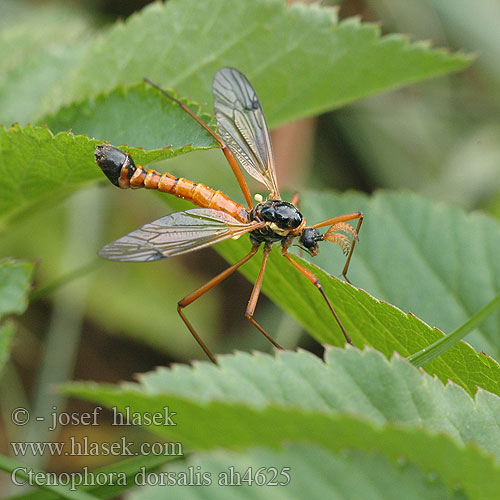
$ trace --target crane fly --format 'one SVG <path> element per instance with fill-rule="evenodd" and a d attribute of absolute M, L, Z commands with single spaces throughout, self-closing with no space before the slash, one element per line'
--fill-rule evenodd
<path fill-rule="evenodd" d="M 142 188 L 153 189 L 188 200 L 199 207 L 168 215 L 148 224 L 105 246 L 98 255 L 109 260 L 143 262 L 167 258 L 197 250 L 231 238 L 237 238 L 248 233 L 251 247 L 247 255 L 178 302 L 177 311 L 190 332 L 212 362 L 216 364 L 216 359 L 186 317 L 184 309 L 221 282 L 256 255 L 259 248 L 263 244 L 263 257 L 259 273 L 250 296 L 245 316 L 275 347 L 282 349 L 253 318 L 261 288 L 267 261 L 272 245 L 278 242 L 281 246 L 281 254 L 318 289 L 348 343 L 352 342 L 316 276 L 288 253 L 288 249 L 296 239 L 303 250 L 315 257 L 319 252 L 319 243 L 326 240 L 339 245 L 347 258 L 342 274 L 347 281 L 347 272 L 363 218 L 362 212 L 354 212 L 330 218 L 309 226 L 298 208 L 300 198 L 296 193 L 289 202 L 282 200 L 277 183 L 270 135 L 260 102 L 252 85 L 242 73 L 233 68 L 222 68 L 214 75 L 213 86 L 214 109 L 218 128 L 217 134 L 182 102 L 149 80 L 144 80 L 177 104 L 194 119 L 217 141 L 234 173 L 247 204 L 241 205 L 222 193 L 197 183 L 136 165 L 131 157 L 119 149 L 107 144 L 97 146 L 95 153 L 96 161 L 111 182 L 121 188 Z M 270 191 L 266 201 L 256 194 L 254 204 L 241 167 Z M 357 220 L 356 229 L 347 222 Z M 323 235 L 319 229 L 324 227 L 329 227 Z"/>

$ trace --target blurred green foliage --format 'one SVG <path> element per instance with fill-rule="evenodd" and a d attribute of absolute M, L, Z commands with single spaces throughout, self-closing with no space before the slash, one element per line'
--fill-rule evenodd
<path fill-rule="evenodd" d="M 480 208 L 500 217 L 500 74 L 498 60 L 500 5 L 494 1 L 408 0 L 346 1 L 336 10 L 317 5 L 285 5 L 285 1 L 175 0 L 153 6 L 115 23 L 98 11 L 99 2 L 35 2 L 6 0 L 0 4 L 0 124 L 0 199 L 2 230 L 0 254 L 36 260 L 35 287 L 40 293 L 20 322 L 13 357 L 17 364 L 7 364 L 0 392 L 4 409 L 24 401 L 22 378 L 34 378 L 33 411 L 44 412 L 53 402 L 50 385 L 72 378 L 75 365 L 86 368 L 82 376 L 114 380 L 171 360 L 184 361 L 203 357 L 175 311 L 176 302 L 226 265 L 211 251 L 150 265 L 96 264 L 96 251 L 105 243 L 165 214 L 165 198 L 145 192 L 117 192 L 103 178 L 91 155 L 97 142 L 107 141 L 126 146 L 137 161 L 204 183 L 242 200 L 220 151 L 200 151 L 214 147 L 210 138 L 181 111 L 139 81 L 145 75 L 177 91 L 209 123 L 211 78 L 218 67 L 229 64 L 246 72 L 257 89 L 271 126 L 324 112 L 298 178 L 304 186 L 319 190 L 352 188 L 370 193 L 379 188 L 412 192 L 470 210 Z M 406 355 L 442 335 L 405 312 L 410 310 L 448 333 L 499 292 L 498 225 L 492 218 L 465 215 L 461 209 L 432 203 L 405 193 L 380 193 L 369 199 L 358 194 L 339 195 L 306 191 L 301 205 L 310 223 L 346 211 L 363 209 L 368 215 L 350 273 L 354 283 L 404 309 L 403 313 L 319 272 L 329 296 L 335 297 L 360 345 L 368 342 L 388 356 L 395 349 Z M 327 435 L 337 425 L 347 430 L 345 446 L 356 446 L 358 424 L 386 457 L 410 456 L 424 470 L 440 470 L 439 482 L 466 488 L 470 498 L 486 498 L 491 486 L 480 474 L 497 472 L 498 462 L 483 451 L 493 445 L 479 424 L 471 432 L 458 402 L 463 397 L 475 412 L 469 396 L 456 386 L 444 391 L 439 383 L 413 368 L 406 389 L 412 396 L 430 384 L 437 391 L 419 399 L 410 428 L 400 433 L 391 424 L 404 422 L 410 405 L 387 403 L 383 376 L 353 374 L 373 383 L 365 398 L 377 393 L 373 406 L 400 412 L 381 432 L 359 416 L 310 416 Z M 234 348 L 270 350 L 242 317 L 251 286 L 236 276 L 189 308 L 188 314 L 214 352 L 232 352 Z M 339 342 L 328 327 L 315 290 L 283 267 L 284 259 L 272 256 L 265 291 L 292 312 L 320 341 Z M 450 378 L 473 394 L 477 386 L 498 393 L 498 363 L 462 344 L 426 368 L 444 380 Z M 456 436 L 431 436 L 414 424 L 428 401 L 440 401 L 453 390 L 453 415 L 464 416 L 456 426 L 484 449 L 461 448 Z M 257 320 L 273 332 L 282 328 L 285 346 L 313 345 L 297 325 L 286 323 L 273 305 L 260 298 Z M 498 356 L 498 314 L 487 321 L 470 339 L 476 348 Z M 269 408 L 270 422 L 290 438 L 306 429 L 301 411 L 291 408 L 290 434 Z M 370 469 L 373 465 L 312 449 L 307 459 Z M 329 247 L 317 259 L 324 269 L 334 273 L 342 268 L 341 255 Z M 257 357 L 240 365 L 267 389 L 279 362 L 266 374 L 249 365 L 265 358 Z M 243 424 L 254 409 L 235 407 L 221 412 L 221 418 Z M 13 334 L 12 322 L 0 327 L 0 357 L 5 360 Z M 111 341 L 105 349 L 84 340 L 104 331 L 133 343 Z M 223 254 L 233 261 L 248 243 L 241 241 L 222 246 Z M 300 365 L 280 390 L 284 395 L 310 366 Z M 195 430 L 199 401 L 188 401 L 184 416 L 194 419 L 189 431 Z M 419 467 L 412 492 L 430 490 Z M 439 445 L 457 460 L 448 472 L 448 456 L 437 456 L 431 446 Z M 338 351 L 338 364 L 369 355 Z M 211 384 L 214 368 L 201 363 L 196 369 Z M 50 286 L 81 269 L 80 277 L 58 288 Z M 394 481 L 405 479 L 396 466 L 383 463 Z M 382 94 L 386 91 L 439 75 L 446 76 Z M 182 384 L 190 381 L 191 372 L 178 367 Z M 380 357 L 373 372 L 383 371 L 389 363 Z M 39 430 L 33 427 L 23 436 L 41 438 Z M 187 207 L 181 200 L 171 200 L 175 210 Z M 210 426 L 199 431 L 217 440 Z M 313 381 L 320 388 L 329 386 L 324 379 Z M 81 361 L 76 362 L 82 332 Z M 246 272 L 255 276 L 257 261 Z M 105 396 L 112 402 L 116 387 Z M 155 394 L 147 404 L 159 405 Z M 463 476 L 460 463 L 471 473 Z M 410 40 L 432 39 L 432 44 Z M 215 383 L 204 394 L 218 390 Z M 374 318 L 385 319 L 380 328 Z M 242 358 L 227 357 L 229 364 Z M 36 375 L 30 372 L 38 359 Z"/>

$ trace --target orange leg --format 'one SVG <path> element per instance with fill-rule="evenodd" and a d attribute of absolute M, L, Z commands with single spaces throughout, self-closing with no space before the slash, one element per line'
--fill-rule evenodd
<path fill-rule="evenodd" d="M 245 316 L 250 322 L 254 326 L 277 348 L 282 350 L 283 348 L 272 339 L 267 333 L 253 318 L 253 317 L 261 289 L 267 261 L 269 254 L 271 250 L 271 246 L 266 245 L 264 248 L 262 265 L 261 266 L 258 277 L 254 285 L 248 304 L 245 314 Z"/>
<path fill-rule="evenodd" d="M 290 203 L 295 206 L 300 210 L 300 193 L 296 191 L 297 192 L 294 192 L 291 198 Z"/>
<path fill-rule="evenodd" d="M 202 340 L 186 317 L 182 309 L 186 307 L 227 278 L 233 273 L 242 265 L 252 258 L 256 253 L 258 249 L 258 245 L 252 247 L 251 251 L 243 258 L 213 278 L 205 284 L 182 299 L 178 303 L 177 310 L 180 316 L 195 339 L 209 358 L 214 364 L 218 364 L 214 356 Z"/>
<path fill-rule="evenodd" d="M 353 212 L 350 213 L 331 218 L 316 224 L 310 227 L 317 228 L 327 226 L 331 226 L 337 223 L 342 222 L 346 222 L 351 220 L 358 219 L 358 223 L 356 229 L 356 236 L 359 235 L 360 228 L 362 224 L 363 220 L 363 216 L 362 212 Z M 342 275 L 347 282 L 351 283 L 347 277 L 347 272 L 349 267 L 353 252 L 357 239 L 356 237 L 352 243 L 344 268 L 342 272 Z"/>
<path fill-rule="evenodd" d="M 331 304 L 325 293 L 319 280 L 316 275 L 306 268 L 297 262 L 288 254 L 287 249 L 283 247 L 282 250 L 282 255 L 289 260 L 289 262 L 309 280 L 319 291 L 323 297 L 327 304 L 335 319 L 343 333 L 346 340 L 349 344 L 353 345 L 352 341 L 341 322 Z"/>
<path fill-rule="evenodd" d="M 182 102 L 167 92 L 159 86 L 147 78 L 144 78 L 144 81 L 155 88 L 178 105 L 193 118 L 218 142 L 236 177 L 249 208 L 253 208 L 253 201 L 246 181 L 239 165 L 233 154 L 222 139 L 207 125 L 187 106 Z"/>

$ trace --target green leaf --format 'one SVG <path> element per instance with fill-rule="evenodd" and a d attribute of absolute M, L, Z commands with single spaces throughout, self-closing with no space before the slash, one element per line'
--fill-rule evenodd
<path fill-rule="evenodd" d="M 404 462 L 394 464 L 384 457 L 347 450 L 339 453 L 333 453 L 318 446 L 293 443 L 280 450 L 258 449 L 247 450 L 244 454 L 220 450 L 195 454 L 182 464 L 175 464 L 167 469 L 180 482 L 183 476 L 189 477 L 189 466 L 211 481 L 211 486 L 191 487 L 187 493 L 185 486 L 169 486 L 168 491 L 174 498 L 207 499 L 233 498 L 260 499 L 285 498 L 289 499 L 322 498 L 334 500 L 357 500 L 361 499 L 380 500 L 440 500 L 457 498 L 453 493 L 449 493 L 439 479 L 423 473 L 419 468 Z M 131 500 L 153 500 L 165 497 L 165 486 L 141 487 L 131 494 Z M 161 473 L 150 475 L 150 480 L 163 477 Z M 225 486 L 232 480 L 235 486 Z M 249 486 L 245 479 L 252 481 Z M 289 483 L 286 474 L 291 477 Z"/>
<path fill-rule="evenodd" d="M 2 1 L 0 16 L 6 22 L 0 31 L 0 73 L 2 77 L 0 84 L 0 123 L 8 126 L 15 122 L 25 124 L 31 120 L 38 109 L 43 96 L 47 94 L 50 88 L 60 82 L 70 69 L 78 63 L 88 49 L 93 32 L 86 15 L 74 5 L 66 7 L 61 3 L 40 7 L 35 4 L 29 4 L 19 7 L 22 2 L 16 2 L 17 9 L 6 9 Z"/>
<path fill-rule="evenodd" d="M 89 139 L 85 136 L 76 136 L 69 132 L 62 132 L 54 136 L 47 128 L 27 126 L 23 128 L 16 125 L 7 130 L 0 127 L 0 174 L 2 178 L 0 189 L 0 223 L 4 224 L 16 215 L 23 213 L 42 202 L 53 203 L 62 199 L 89 182 L 104 179 L 102 172 L 95 163 L 93 155 L 96 145 L 102 143 L 102 140 Z M 146 151 L 136 148 L 124 147 L 123 149 L 132 154 L 136 162 L 145 164 L 171 157 L 200 148 L 205 150 L 207 141 L 200 133 L 198 129 L 193 129 L 202 144 Z"/>
<path fill-rule="evenodd" d="M 31 281 L 33 270 L 33 264 L 25 261 L 18 261 L 10 259 L 2 259 L 0 262 L 0 320 L 4 315 L 15 314 L 22 314 L 25 310 L 28 304 L 27 298 L 31 285 Z"/>
<path fill-rule="evenodd" d="M 190 116 L 175 103 L 164 96 L 155 89 L 142 82 L 126 88 L 121 86 L 106 94 L 100 94 L 94 99 L 87 100 L 62 109 L 55 115 L 44 118 L 43 122 L 55 133 L 65 130 L 70 130 L 75 134 L 82 134 L 103 139 L 115 145 L 127 144 L 150 150 L 169 147 L 175 150 L 190 151 L 212 147 L 216 144 L 213 138 Z M 185 101 L 195 112 L 199 112 L 199 105 Z M 204 120 L 209 122 L 210 115 L 203 115 Z M 181 149 L 188 144 L 194 145 L 192 148 Z"/>
<path fill-rule="evenodd" d="M 301 200 L 301 209 L 309 224 L 340 214 L 361 210 L 365 217 L 348 275 L 353 283 L 364 289 L 358 289 L 339 281 L 316 266 L 307 265 L 318 277 L 347 331 L 357 346 L 369 345 L 389 356 L 395 351 L 406 357 L 421 350 L 443 337 L 443 333 L 429 326 L 413 315 L 374 298 L 363 290 L 412 312 L 427 322 L 445 331 L 453 331 L 500 292 L 500 262 L 495 257 L 500 247 L 500 229 L 497 222 L 486 216 L 475 214 L 466 215 L 461 209 L 438 204 L 407 194 L 378 193 L 370 198 L 357 194 L 334 195 L 330 193 L 305 192 Z M 275 250 L 271 253 L 262 289 L 268 296 L 291 314 L 319 341 L 333 345 L 343 345 L 344 338 L 318 291 Z M 487 355 L 476 353 L 467 343 L 461 342 L 425 367 L 426 371 L 439 376 L 443 381 L 452 380 L 474 395 L 478 385 L 500 396 L 500 366 Z M 497 310 L 470 338 L 478 347 L 487 347 L 487 352 L 499 356 L 498 330 L 500 314 Z M 341 272 L 345 259 L 337 246 L 324 242 L 315 261 L 330 272 Z M 247 253 L 250 246 L 245 237 L 238 241 L 225 242 L 215 248 L 233 263 Z M 260 253 L 240 270 L 254 282 L 261 260 Z"/>
<path fill-rule="evenodd" d="M 463 68 L 471 62 L 470 56 L 432 49 L 425 43 L 410 43 L 407 37 L 399 35 L 380 36 L 380 27 L 351 18 L 338 24 L 335 10 L 315 5 L 294 4 L 288 8 L 284 0 L 247 0 L 236 3 L 230 0 L 174 0 L 164 4 L 152 4 L 123 23 L 117 24 L 98 40 L 79 65 L 44 102 L 45 113 L 52 112 L 61 105 L 92 96 L 121 84 L 135 83 L 146 76 L 201 102 L 211 103 L 210 86 L 215 71 L 223 66 L 234 66 L 244 72 L 254 84 L 262 101 L 269 122 L 274 125 L 335 108 L 371 94 Z"/>
<path fill-rule="evenodd" d="M 167 406 L 176 426 L 149 426 L 151 431 L 197 449 L 220 447 L 235 449 L 261 445 L 275 447 L 290 439 L 318 444 L 334 452 L 347 447 L 365 451 L 375 450 L 393 460 L 404 457 L 427 471 L 434 471 L 448 487 L 460 486 L 472 498 L 495 498 L 500 488 L 500 398 L 485 391 L 479 391 L 474 400 L 454 383 L 443 385 L 440 381 L 417 369 L 404 359 L 395 356 L 390 362 L 376 351 L 332 348 L 326 352 L 325 363 L 306 352 L 283 352 L 274 357 L 262 354 L 219 357 L 220 367 L 201 362 L 193 368 L 178 365 L 171 369 L 162 369 L 141 376 L 139 385 L 126 384 L 121 387 L 82 383 L 66 386 L 65 393 L 131 412 L 164 412 Z"/>
<path fill-rule="evenodd" d="M 497 410 L 500 406 L 500 398 L 486 391 L 480 391 L 474 401 L 463 389 L 452 383 L 445 386 L 437 379 L 415 369 L 406 361 L 396 356 L 389 361 L 379 353 L 370 349 L 364 350 L 331 348 L 326 351 L 324 363 L 307 352 L 280 352 L 276 358 L 266 355 L 238 355 L 221 357 L 221 369 L 204 362 L 196 369 L 162 369 L 139 376 L 140 389 L 150 394 L 170 394 L 189 398 L 205 404 L 215 400 L 226 402 L 241 403 L 257 408 L 273 405 L 300 408 L 305 411 L 338 412 L 357 415 L 379 426 L 390 422 L 412 427 L 423 427 L 434 432 L 442 432 L 452 436 L 461 444 L 473 440 L 498 458 L 500 464 L 500 422 L 496 422 Z M 483 426 L 489 420 L 490 424 L 487 431 Z"/>

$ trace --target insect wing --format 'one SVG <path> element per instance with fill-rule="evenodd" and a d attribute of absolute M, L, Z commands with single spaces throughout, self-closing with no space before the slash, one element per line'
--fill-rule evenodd
<path fill-rule="evenodd" d="M 268 127 L 257 95 L 252 85 L 242 73 L 233 68 L 222 68 L 215 73 L 213 84 L 214 110 L 220 134 L 231 151 L 249 174 L 267 187 L 270 192 L 271 199 L 281 199 L 277 185 L 272 147 Z"/>
<path fill-rule="evenodd" d="M 200 208 L 170 214 L 144 226 L 109 244 L 101 249 L 99 256 L 110 260 L 139 262 L 152 261 L 179 255 L 200 249 L 230 238 L 236 238 L 265 224 L 266 223 L 242 223 L 226 213 L 217 210 Z"/>

